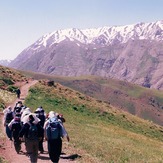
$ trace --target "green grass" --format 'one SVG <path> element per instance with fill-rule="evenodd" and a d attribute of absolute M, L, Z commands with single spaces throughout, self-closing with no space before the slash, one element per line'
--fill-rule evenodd
<path fill-rule="evenodd" d="M 0 77 L 0 81 L 1 80 L 8 85 L 11 85 L 15 83 L 10 79 L 8 78 L 4 78 Z"/>
<path fill-rule="evenodd" d="M 10 91 L 0 89 L 0 107 L 1 109 L 4 108 L 5 104 L 8 104 L 14 101 L 15 98 L 16 100 L 16 94 L 14 93 L 8 92 Z"/>
<path fill-rule="evenodd" d="M 163 130 L 161 126 L 158 126 L 152 123 L 138 118 L 129 114 L 117 110 L 104 103 L 97 102 L 97 101 L 89 97 L 85 96 L 78 92 L 75 92 L 70 89 L 61 86 L 49 87 L 39 85 L 30 89 L 30 93 L 25 102 L 27 106 L 34 110 L 39 106 L 43 106 L 46 112 L 53 110 L 56 112 L 62 113 L 66 119 L 65 125 L 68 132 L 70 136 L 71 142 L 68 144 L 64 143 L 65 146 L 67 146 L 67 152 L 70 152 L 72 154 L 77 154 L 81 156 L 78 160 L 78 162 L 97 163 L 97 162 L 106 163 L 124 163 L 128 162 L 137 163 L 137 162 L 142 163 L 148 162 L 149 163 L 161 163 L 163 159 L 162 151 L 163 149 L 163 136 L 162 132 Z"/>
<path fill-rule="evenodd" d="M 9 162 L 4 159 L 5 158 L 0 157 L 0 163 L 7 163 Z"/>
<path fill-rule="evenodd" d="M 22 74 L 18 71 L 17 70 L 6 67 L 0 65 L 0 109 L 4 108 L 7 105 L 12 102 L 13 102 L 16 97 L 16 94 L 15 96 L 14 92 L 17 88 L 18 87 L 13 85 L 17 82 L 22 82 L 27 80 L 27 78 Z"/>
<path fill-rule="evenodd" d="M 4 141 L 5 137 L 5 135 L 1 129 L 3 127 L 0 127 L 0 148 L 3 148 Z M 7 163 L 7 159 L 6 161 L 1 155 L 0 157 L 0 163 Z M 2 121 L 0 121 L 0 126 L 2 126 Z M 4 150 L 5 149 L 0 149 L 0 150 Z M 3 143 L 2 144 L 2 142 L 3 142 Z"/>

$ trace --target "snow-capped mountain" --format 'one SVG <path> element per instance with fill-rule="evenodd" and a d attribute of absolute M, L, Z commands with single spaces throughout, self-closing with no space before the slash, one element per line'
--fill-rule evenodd
<path fill-rule="evenodd" d="M 163 21 L 156 21 L 158 22 L 146 23 L 139 23 L 131 25 L 107 27 L 103 27 L 95 29 L 84 29 L 82 30 L 74 28 L 55 31 L 44 35 L 33 44 L 24 50 L 10 65 L 11 67 L 39 72 L 69 76 L 75 76 L 89 74 L 98 75 L 108 77 L 113 77 L 137 83 L 150 87 L 161 88 L 163 87 L 162 78 L 163 73 L 159 72 L 161 66 L 163 66 L 161 61 L 163 53 Z M 154 76 L 159 78 L 159 82 L 153 78 Z M 142 70 L 137 71 L 142 66 Z"/>
<path fill-rule="evenodd" d="M 71 41 L 79 41 L 80 43 L 87 44 L 102 44 L 100 45 L 114 44 L 115 42 L 124 43 L 132 39 L 133 40 L 145 40 L 143 39 L 149 40 L 153 40 L 162 41 L 163 39 L 163 20 L 159 21 L 150 23 L 139 23 L 131 25 L 122 26 L 104 27 L 93 29 L 86 29 L 82 30 L 74 28 L 69 29 L 59 30 L 44 35 L 38 40 L 36 42 L 26 49 L 26 51 L 31 50 L 37 51 L 42 50 L 51 46 L 56 43 L 59 43 L 64 40 L 68 39 Z"/>

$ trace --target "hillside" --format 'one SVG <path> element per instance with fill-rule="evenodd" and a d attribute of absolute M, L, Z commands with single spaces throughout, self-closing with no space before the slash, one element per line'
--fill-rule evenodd
<path fill-rule="evenodd" d="M 13 142 L 12 142 L 6 137 L 5 130 L 4 125 L 3 127 L 1 120 L 0 122 L 0 158 L 0 162 L 3 163 L 16 163 L 20 162 L 27 163 L 29 162 L 29 158 L 26 156 L 26 152 L 25 145 L 22 141 L 21 148 L 22 149 L 20 153 L 21 154 L 17 154 L 13 146 Z M 28 92 L 29 88 L 36 84 L 39 81 L 33 80 L 27 80 L 30 82 L 26 83 L 23 83 L 21 87 L 21 96 L 20 100 L 24 103 L 24 100 L 28 94 Z M 38 163 L 51 163 L 51 161 L 48 154 L 47 149 L 47 143 L 48 142 L 44 141 L 43 145 L 44 147 L 44 151 L 46 152 L 39 154 L 38 160 Z M 75 163 L 76 156 L 70 155 L 66 155 L 66 153 L 65 153 L 61 155 L 60 163 L 72 163 L 71 161 L 74 157 L 74 161 L 73 162 Z M 15 101 L 12 101 L 10 104 L 11 107 L 14 107 L 18 99 L 15 99 Z M 0 112 L 0 119 L 3 120 L 3 115 L 1 111 Z M 64 151 L 64 146 L 63 149 Z"/>
<path fill-rule="evenodd" d="M 3 66 L 0 65 L 0 85 L 1 89 L 5 89 L 8 85 L 13 85 L 17 82 L 27 81 L 25 80 L 27 80 L 26 76 L 22 74 L 18 71 L 14 69 L 13 69 Z"/>
<path fill-rule="evenodd" d="M 163 132 L 163 128 L 151 122 L 143 120 L 137 117 L 131 115 L 125 112 L 118 110 L 112 106 L 106 103 L 102 102 L 78 92 L 71 89 L 60 84 L 51 82 L 45 81 L 40 81 L 40 83 L 30 89 L 30 94 L 25 102 L 29 107 L 34 109 L 41 105 L 48 112 L 51 110 L 63 114 L 66 120 L 65 125 L 70 136 L 71 140 L 71 144 L 63 144 L 67 147 L 66 153 L 74 151 L 73 152 L 75 155 L 80 156 L 76 161 L 84 163 L 95 163 L 100 162 L 102 163 L 109 162 L 158 162 L 163 159 L 161 150 L 162 148 Z"/>
<path fill-rule="evenodd" d="M 105 90 L 109 85 L 111 89 L 120 88 L 122 92 L 129 87 L 130 93 L 138 96 L 140 92 L 145 91 L 143 89 L 152 93 L 150 89 L 140 88 L 129 83 L 101 78 L 93 77 L 69 78 L 65 78 L 50 76 L 28 72 L 16 72 L 10 69 L 5 68 L 7 73 L 10 70 L 12 74 L 20 74 L 24 77 L 34 75 L 31 77 L 40 80 L 36 85 L 30 88 L 29 94 L 25 100 L 24 104 L 29 107 L 34 111 L 38 106 L 43 106 L 47 114 L 51 110 L 63 114 L 66 120 L 64 124 L 70 136 L 70 143 L 64 142 L 64 153 L 69 154 L 75 159 L 75 162 L 86 163 L 95 163 L 99 162 L 103 163 L 110 162 L 133 162 L 137 163 L 138 162 L 142 163 L 147 162 L 161 162 L 163 158 L 162 154 L 163 128 L 150 121 L 144 120 L 125 112 L 118 108 L 113 106 L 111 102 L 95 99 L 101 94 L 101 90 Z M 82 92 L 87 91 L 92 95 L 90 96 L 77 91 L 77 87 L 81 92 L 84 87 L 86 89 Z M 135 93 L 135 86 L 139 91 Z M 120 98 L 115 97 L 118 101 Z M 92 96 L 96 94 L 96 98 Z M 107 96 L 104 93 L 103 97 Z M 100 83 L 102 87 L 99 87 Z M 47 80 L 42 80 L 44 78 Z"/>
<path fill-rule="evenodd" d="M 163 125 L 163 92 L 152 89 L 145 88 L 128 82 L 111 79 L 104 78 L 92 76 L 93 77 L 72 78 L 64 82 L 60 82 L 67 86 L 68 86 L 85 94 L 110 104 L 121 110 L 127 111 L 128 112 L 141 118 L 149 120 L 161 125 Z"/>
<path fill-rule="evenodd" d="M 0 65 L 0 108 L 4 108 L 7 104 L 11 102 L 16 98 L 15 91 L 16 89 L 22 85 L 22 84 L 27 82 L 30 78 L 27 77 L 18 71 L 17 70 L 6 67 Z"/>
<path fill-rule="evenodd" d="M 38 80 L 43 79 L 47 79 L 60 83 L 65 86 L 69 87 L 84 94 L 94 98 L 100 101 L 102 101 L 116 107 L 117 109 L 126 111 L 141 118 L 151 121 L 160 125 L 163 125 L 163 94 L 161 90 L 150 89 L 148 88 L 142 87 L 138 85 L 123 81 L 113 79 L 94 76 L 69 77 L 64 77 L 49 75 L 30 72 L 21 71 L 21 72 Z"/>

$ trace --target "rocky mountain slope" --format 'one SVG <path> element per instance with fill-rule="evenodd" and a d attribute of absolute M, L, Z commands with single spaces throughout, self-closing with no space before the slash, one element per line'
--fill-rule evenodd
<path fill-rule="evenodd" d="M 106 27 L 94 29 L 88 29 L 82 30 L 73 28 L 73 29 L 58 30 L 43 36 L 33 44 L 20 53 L 18 56 L 9 66 L 23 70 L 29 70 L 42 73 L 66 76 L 95 75 L 110 78 L 115 78 L 139 84 L 147 87 L 159 89 L 163 89 L 163 82 L 161 69 L 163 66 L 163 21 L 156 21 L 158 22 L 146 23 L 139 23 L 132 25 L 120 26 Z"/>

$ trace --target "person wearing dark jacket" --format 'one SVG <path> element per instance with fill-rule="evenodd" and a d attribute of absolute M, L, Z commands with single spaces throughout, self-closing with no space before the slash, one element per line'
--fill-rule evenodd
<path fill-rule="evenodd" d="M 8 126 L 8 125 L 12 120 L 14 117 L 14 112 L 12 110 L 11 106 L 7 106 L 9 107 L 7 108 L 3 111 L 4 115 L 4 122 L 3 122 L 6 129 L 6 134 L 9 139 L 12 140 L 12 135 L 11 131 Z"/>
<path fill-rule="evenodd" d="M 44 132 L 43 128 L 41 126 L 38 122 L 36 124 L 35 119 L 37 119 L 37 118 L 34 114 L 30 113 L 32 114 L 27 115 L 28 120 L 27 121 L 23 126 L 19 134 L 19 137 L 21 140 L 24 135 L 25 139 L 25 144 L 27 152 L 27 153 L 29 156 L 31 163 L 37 163 L 39 143 L 39 139 L 43 136 Z"/>
<path fill-rule="evenodd" d="M 21 92 L 19 88 L 16 90 L 17 98 L 20 99 L 20 96 Z"/>
<path fill-rule="evenodd" d="M 40 120 L 39 122 L 42 127 L 44 126 L 45 121 L 46 117 L 45 116 L 44 109 L 41 107 L 40 107 L 36 109 L 35 113 L 36 115 Z M 39 144 L 39 149 L 40 153 L 43 153 L 44 151 L 43 145 L 44 135 L 41 139 L 40 137 Z"/>
<path fill-rule="evenodd" d="M 20 117 L 21 115 L 20 114 L 16 114 L 14 118 L 8 125 L 8 126 L 11 131 L 14 142 L 14 146 L 17 153 L 19 153 L 21 149 L 21 142 L 19 138 L 19 133 L 22 127 L 22 122 L 21 124 Z"/>

